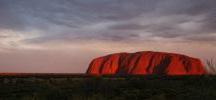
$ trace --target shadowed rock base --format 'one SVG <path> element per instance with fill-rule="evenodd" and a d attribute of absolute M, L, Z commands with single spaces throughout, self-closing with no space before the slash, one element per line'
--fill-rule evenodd
<path fill-rule="evenodd" d="M 128 53 L 119 53 L 97 58 L 92 61 L 86 73 L 90 75 L 201 75 L 206 74 L 206 71 L 203 65 L 199 59 L 186 56 L 185 55 L 170 53 L 159 52 L 143 51 L 144 52 Z"/>

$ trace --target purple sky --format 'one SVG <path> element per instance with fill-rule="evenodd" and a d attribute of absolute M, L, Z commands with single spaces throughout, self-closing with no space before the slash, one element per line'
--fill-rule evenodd
<path fill-rule="evenodd" d="M 172 52 L 184 54 L 194 57 L 200 58 L 204 61 L 206 59 L 216 58 L 216 9 L 216 0 L 0 0 L 0 72 L 29 72 L 72 73 L 81 73 L 85 72 L 91 60 L 96 57 L 112 53 L 121 52 L 126 52 L 147 51 L 145 50 Z"/>

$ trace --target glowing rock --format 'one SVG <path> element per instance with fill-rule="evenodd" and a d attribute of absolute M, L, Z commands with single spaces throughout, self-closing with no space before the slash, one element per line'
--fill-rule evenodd
<path fill-rule="evenodd" d="M 145 52 L 127 53 L 119 53 L 97 58 L 92 61 L 86 73 L 90 75 L 155 75 L 153 74 L 160 75 L 201 75 L 206 74 L 206 71 L 203 65 L 199 59 L 190 57 L 184 55 L 171 53 L 158 52 L 144 51 Z"/>

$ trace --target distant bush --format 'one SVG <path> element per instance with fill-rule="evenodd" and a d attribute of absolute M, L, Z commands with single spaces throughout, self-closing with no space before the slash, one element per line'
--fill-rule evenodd
<path fill-rule="evenodd" d="M 206 64 L 207 66 L 206 67 L 209 72 L 211 73 L 209 74 L 216 74 L 216 65 L 213 59 L 208 59 L 210 60 L 206 60 Z"/>

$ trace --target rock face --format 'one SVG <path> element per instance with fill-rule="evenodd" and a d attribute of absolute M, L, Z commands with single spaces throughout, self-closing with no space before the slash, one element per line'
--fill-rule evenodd
<path fill-rule="evenodd" d="M 199 59 L 186 56 L 185 55 L 170 53 L 159 52 L 143 51 L 144 52 L 128 53 L 119 53 L 97 58 L 92 61 L 86 73 L 90 75 L 141 75 L 154 75 L 152 74 L 161 75 L 199 75 L 206 74 L 206 70 L 205 70 L 203 65 Z"/>

